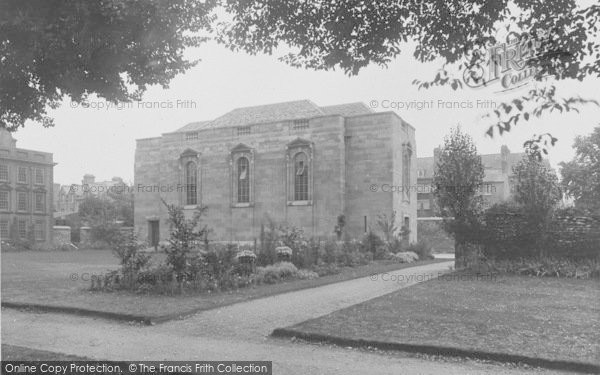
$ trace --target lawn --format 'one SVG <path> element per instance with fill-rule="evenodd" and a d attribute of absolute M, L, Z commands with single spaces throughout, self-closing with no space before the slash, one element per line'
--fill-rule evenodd
<path fill-rule="evenodd" d="M 13 345 L 1 344 L 2 361 L 7 361 L 92 361 L 88 358 L 41 350 L 37 350 Z"/>
<path fill-rule="evenodd" d="M 310 280 L 295 280 L 276 284 L 259 286 L 221 293 L 174 296 L 144 295 L 127 292 L 89 292 L 91 274 L 99 275 L 118 268 L 117 259 L 108 250 L 90 250 L 67 252 L 36 252 L 2 253 L 1 265 L 2 269 L 2 303 L 12 303 L 31 304 L 62 308 L 79 309 L 108 313 L 134 315 L 140 317 L 145 317 L 154 322 L 158 322 L 188 315 L 194 312 L 214 308 L 248 300 L 286 292 L 319 286 L 388 271 L 445 260 L 424 261 L 407 264 L 380 262 L 354 268 L 344 268 L 341 273 Z M 163 254 L 157 254 L 152 258 L 158 260 Z"/>
<path fill-rule="evenodd" d="M 297 331 L 299 337 L 308 337 L 316 335 L 344 340 L 367 340 L 389 343 L 437 346 L 486 352 L 501 353 L 553 360 L 600 364 L 600 282 L 596 280 L 585 280 L 507 276 L 475 279 L 471 276 L 462 278 L 445 276 L 440 279 L 426 282 L 284 329 L 287 336 Z"/>

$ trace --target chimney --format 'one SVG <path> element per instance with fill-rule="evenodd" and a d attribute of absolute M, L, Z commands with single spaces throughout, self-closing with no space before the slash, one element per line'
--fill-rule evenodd
<path fill-rule="evenodd" d="M 433 154 L 434 154 L 433 159 L 433 167 L 431 172 L 434 173 L 436 168 L 437 168 L 437 164 L 440 157 L 441 151 L 441 147 L 439 146 L 435 148 L 434 147 Z"/>
<path fill-rule="evenodd" d="M 94 184 L 95 182 L 95 176 L 90 174 L 85 174 L 83 177 L 82 185 L 87 185 Z"/>

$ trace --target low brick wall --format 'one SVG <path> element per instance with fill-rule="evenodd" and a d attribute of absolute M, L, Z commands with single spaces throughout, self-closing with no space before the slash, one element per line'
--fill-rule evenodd
<path fill-rule="evenodd" d="M 600 217 L 584 216 L 558 211 L 550 218 L 546 229 L 536 230 L 535 225 L 530 225 L 526 214 L 517 207 L 504 207 L 486 211 L 486 230 L 483 234 L 482 242 L 487 254 L 502 257 L 511 257 L 537 255 L 538 251 L 534 248 L 541 245 L 545 254 L 560 257 L 595 257 L 600 256 Z"/>
<path fill-rule="evenodd" d="M 574 216 L 557 215 L 553 218 L 548 235 L 550 244 L 554 247 L 568 253 L 569 255 L 576 256 L 594 257 L 600 255 L 600 217 Z"/>
<path fill-rule="evenodd" d="M 71 244 L 71 227 L 69 226 L 53 226 L 53 245 L 58 246 L 67 245 Z"/>

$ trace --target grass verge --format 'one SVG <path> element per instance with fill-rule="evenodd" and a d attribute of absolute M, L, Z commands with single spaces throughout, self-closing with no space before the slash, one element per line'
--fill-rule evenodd
<path fill-rule="evenodd" d="M 89 358 L 41 350 L 32 349 L 24 347 L 5 344 L 1 345 L 2 360 L 5 361 L 92 361 Z"/>
<path fill-rule="evenodd" d="M 216 308 L 236 303 L 283 293 L 335 283 L 383 272 L 443 261 L 439 260 L 423 261 L 407 264 L 384 262 L 376 262 L 356 268 L 341 268 L 341 273 L 310 280 L 296 280 L 270 285 L 263 285 L 220 293 L 193 294 L 176 296 L 144 295 L 127 292 L 89 292 L 91 275 L 100 275 L 111 269 L 118 268 L 116 260 L 110 251 L 95 250 L 95 251 L 61 252 L 27 252 L 2 254 L 2 307 L 19 308 L 93 316 L 111 319 L 140 322 L 145 324 L 158 323 L 184 317 L 200 311 Z"/>
<path fill-rule="evenodd" d="M 421 353 L 473 358 L 527 364 L 534 366 L 593 373 L 600 373 L 600 285 L 597 280 L 586 280 L 483 275 L 479 277 L 466 273 L 453 273 L 342 310 L 289 327 L 275 330 L 273 336 L 295 337 L 310 341 L 327 342 L 346 346 L 371 347 Z"/>

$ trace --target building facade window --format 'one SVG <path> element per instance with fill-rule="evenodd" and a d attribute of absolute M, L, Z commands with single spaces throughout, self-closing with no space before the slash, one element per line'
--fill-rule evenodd
<path fill-rule="evenodd" d="M 0 237 L 3 239 L 5 239 L 9 237 L 9 224 L 8 220 L 2 219 L 4 220 L 0 220 Z"/>
<path fill-rule="evenodd" d="M 42 168 L 36 168 L 35 171 L 35 184 L 42 185 L 44 184 L 44 172 Z"/>
<path fill-rule="evenodd" d="M 198 132 L 189 132 L 185 134 L 185 137 L 186 141 L 195 140 L 199 139 L 198 138 Z"/>
<path fill-rule="evenodd" d="M 301 205 L 312 204 L 313 188 L 313 144 L 307 140 L 297 139 L 289 144 L 288 144 L 286 157 L 287 161 L 288 181 L 288 204 L 293 205 Z"/>
<path fill-rule="evenodd" d="M 249 160 L 245 157 L 240 157 L 237 161 L 237 176 L 238 180 L 237 199 L 238 203 L 249 203 L 250 194 L 249 196 L 250 189 L 249 180 Z"/>
<path fill-rule="evenodd" d="M 251 128 L 252 127 L 248 126 L 237 127 L 237 135 L 239 136 L 243 136 L 250 135 L 251 133 Z"/>
<path fill-rule="evenodd" d="M 35 211 L 38 212 L 44 212 L 45 210 L 45 194 L 43 193 L 35 193 Z"/>
<path fill-rule="evenodd" d="M 308 129 L 309 127 L 309 120 L 307 119 L 297 119 L 299 120 L 294 120 L 292 126 L 293 130 L 299 130 Z"/>
<path fill-rule="evenodd" d="M 180 203 L 185 206 L 199 205 L 201 201 L 200 196 L 201 191 L 200 164 L 200 153 L 191 149 L 187 149 L 179 156 L 180 176 L 180 181 L 182 188 L 180 191 Z"/>
<path fill-rule="evenodd" d="M 310 171 L 308 169 L 308 161 L 305 153 L 300 152 L 295 155 L 294 166 L 294 201 L 308 201 L 308 179 Z"/>
<path fill-rule="evenodd" d="M 27 168 L 25 167 L 18 167 L 17 180 L 17 182 L 22 183 L 27 183 Z"/>
<path fill-rule="evenodd" d="M 8 191 L 0 191 L 0 210 L 9 210 L 10 208 L 10 195 Z"/>
<path fill-rule="evenodd" d="M 197 180 L 198 182 L 197 173 L 197 166 L 195 162 L 191 161 L 186 163 L 185 170 L 185 191 L 186 195 L 185 202 L 186 205 L 197 205 Z"/>
<path fill-rule="evenodd" d="M 0 181 L 8 181 L 9 179 L 9 172 L 8 165 L 2 164 L 0 164 Z"/>
<path fill-rule="evenodd" d="M 41 240 L 45 240 L 45 234 L 44 221 L 42 220 L 36 220 L 34 226 L 34 233 L 35 239 L 39 241 Z"/>
<path fill-rule="evenodd" d="M 27 192 L 17 192 L 17 210 L 20 211 L 27 211 L 28 209 L 28 196 Z"/>
<path fill-rule="evenodd" d="M 19 238 L 23 239 L 27 238 L 27 221 L 22 219 L 18 220 L 18 232 Z"/>
<path fill-rule="evenodd" d="M 254 150 L 244 144 L 240 144 L 231 151 L 230 167 L 232 179 L 231 178 L 232 204 L 235 207 L 243 207 L 252 206 L 254 199 Z"/>

